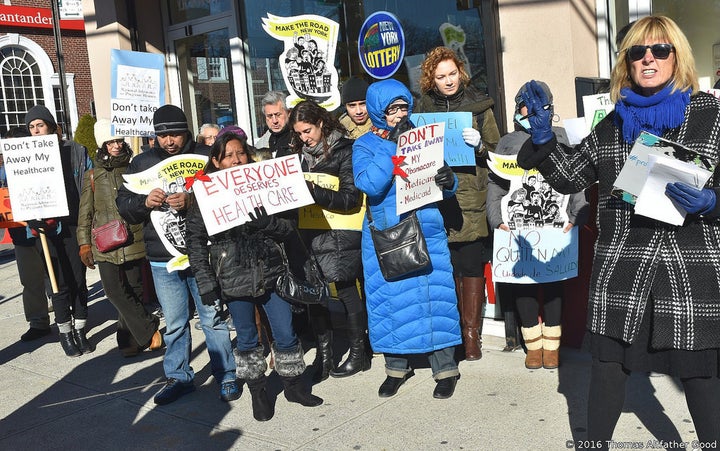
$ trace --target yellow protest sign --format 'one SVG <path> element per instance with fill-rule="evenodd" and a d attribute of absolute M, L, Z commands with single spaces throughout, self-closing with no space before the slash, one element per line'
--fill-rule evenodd
<path fill-rule="evenodd" d="M 301 229 L 332 230 L 361 230 L 363 219 L 365 215 L 365 196 L 363 195 L 362 205 L 358 208 L 348 213 L 323 209 L 315 204 L 303 207 L 298 209 L 299 221 L 298 227 Z M 304 173 L 305 179 L 312 182 L 320 187 L 330 189 L 335 191 L 339 191 L 339 181 L 338 177 L 327 174 L 319 173 Z"/>

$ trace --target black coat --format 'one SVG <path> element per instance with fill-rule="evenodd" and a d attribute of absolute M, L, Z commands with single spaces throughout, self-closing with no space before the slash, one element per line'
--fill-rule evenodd
<path fill-rule="evenodd" d="M 304 243 L 312 246 L 312 250 L 317 258 L 325 278 L 330 282 L 351 281 L 362 277 L 361 242 L 361 232 L 350 230 L 300 230 Z M 342 138 L 330 149 L 330 157 L 321 161 L 310 170 L 303 161 L 303 167 L 305 171 L 328 174 L 339 178 L 339 190 L 335 191 L 318 186 L 314 186 L 313 195 L 316 205 L 328 210 L 347 213 L 358 211 L 362 203 L 362 197 L 361 193 L 354 184 L 352 165 L 352 147 L 354 140 Z M 305 251 L 295 245 L 292 249 L 294 256 L 305 255 Z"/>

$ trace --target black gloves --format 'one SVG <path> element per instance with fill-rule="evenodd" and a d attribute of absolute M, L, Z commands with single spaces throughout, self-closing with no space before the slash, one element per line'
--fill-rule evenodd
<path fill-rule="evenodd" d="M 248 213 L 251 221 L 247 224 L 257 229 L 265 229 L 271 222 L 272 218 L 267 212 L 264 206 L 254 207 L 254 215 L 252 211 Z"/>
<path fill-rule="evenodd" d="M 219 298 L 218 294 L 216 291 L 212 291 L 212 292 L 204 294 L 201 295 L 201 301 L 203 305 L 211 306 L 215 305 L 215 303 Z"/>
<path fill-rule="evenodd" d="M 450 167 L 446 164 L 441 168 L 439 169 L 435 177 L 435 183 L 444 190 L 448 190 L 452 189 L 455 183 L 455 178 L 454 173 Z"/>
<path fill-rule="evenodd" d="M 525 89 L 522 93 L 523 100 L 528 109 L 528 115 L 527 117 L 531 127 L 530 131 L 533 143 L 537 145 L 541 145 L 550 141 L 554 135 L 552 131 L 552 117 L 553 113 L 552 106 L 541 86 L 534 80 L 525 84 Z"/>
<path fill-rule="evenodd" d="M 414 124 L 410 120 L 408 116 L 404 116 L 398 123 L 390 132 L 387 139 L 393 142 L 397 142 L 399 136 L 406 131 L 414 128 Z"/>

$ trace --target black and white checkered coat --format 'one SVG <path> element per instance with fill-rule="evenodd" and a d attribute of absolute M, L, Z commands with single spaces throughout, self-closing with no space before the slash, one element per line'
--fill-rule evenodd
<path fill-rule="evenodd" d="M 520 151 L 519 160 L 520 166 L 535 165 L 554 188 L 563 193 L 577 192 L 594 183 L 599 182 L 599 196 L 597 216 L 598 231 L 589 296 L 588 327 L 592 332 L 632 343 L 636 337 L 650 297 L 653 301 L 652 333 L 651 342 L 653 349 L 676 349 L 697 350 L 720 347 L 720 199 L 714 211 L 704 216 L 688 215 L 683 226 L 674 226 L 634 214 L 633 206 L 610 195 L 611 189 L 631 149 L 631 145 L 621 140 L 621 130 L 614 125 L 614 112 L 600 122 L 592 133 L 572 152 L 551 140 L 548 144 L 533 148 L 531 142 Z M 687 146 L 717 163 L 720 156 L 720 102 L 708 94 L 700 93 L 692 97 L 683 122 L 679 128 L 668 130 L 663 137 Z M 720 170 L 716 169 L 707 186 L 713 188 L 720 197 Z"/>

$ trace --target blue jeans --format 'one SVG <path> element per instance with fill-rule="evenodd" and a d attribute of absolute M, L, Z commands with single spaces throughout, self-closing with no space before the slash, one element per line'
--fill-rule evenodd
<path fill-rule="evenodd" d="M 164 336 L 166 350 L 163 363 L 166 378 L 174 378 L 185 383 L 191 382 L 195 374 L 190 366 L 191 342 L 191 333 L 189 323 L 189 311 L 190 293 L 194 300 L 203 330 L 210 359 L 212 373 L 218 383 L 235 380 L 236 367 L 232 350 L 229 332 L 226 324 L 221 318 L 215 307 L 202 304 L 195 279 L 190 269 L 168 273 L 165 267 L 151 264 L 151 268 L 157 296 L 165 317 L 166 329 Z"/>
<path fill-rule="evenodd" d="M 431 366 L 433 378 L 439 380 L 459 375 L 458 366 L 454 358 L 455 347 L 451 346 L 428 353 L 428 359 Z M 408 359 L 405 355 L 395 354 L 384 354 L 386 371 L 387 376 L 401 378 L 410 371 Z"/>
<path fill-rule="evenodd" d="M 270 323 L 275 348 L 279 351 L 292 351 L 296 349 L 298 340 L 292 325 L 292 312 L 289 304 L 273 292 L 256 298 L 251 297 L 228 301 L 226 303 L 236 329 L 238 351 L 248 351 L 257 347 L 259 338 L 255 320 L 255 306 L 262 306 Z"/>

